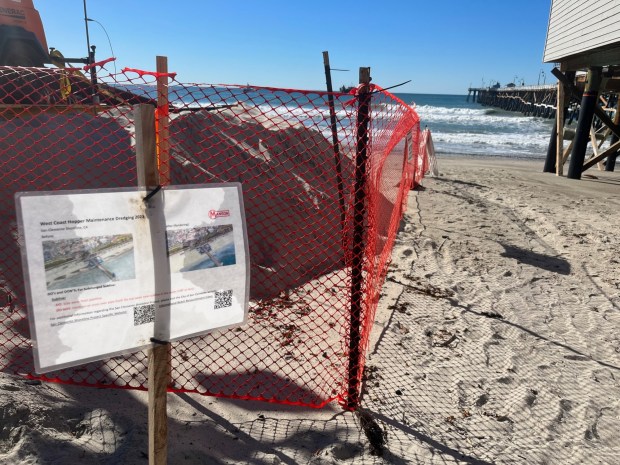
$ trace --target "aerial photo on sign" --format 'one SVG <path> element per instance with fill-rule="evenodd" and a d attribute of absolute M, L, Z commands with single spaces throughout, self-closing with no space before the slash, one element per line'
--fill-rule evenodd
<path fill-rule="evenodd" d="M 131 279 L 135 279 L 135 265 L 133 239 L 131 234 L 116 235 L 75 238 L 42 242 L 45 267 L 46 285 L 48 290 L 55 290 Z"/>
<path fill-rule="evenodd" d="M 170 263 L 170 271 L 173 273 L 193 271 L 236 264 L 236 257 L 234 243 L 233 228 L 231 224 L 213 226 L 187 228 L 167 231 L 168 252 Z"/>

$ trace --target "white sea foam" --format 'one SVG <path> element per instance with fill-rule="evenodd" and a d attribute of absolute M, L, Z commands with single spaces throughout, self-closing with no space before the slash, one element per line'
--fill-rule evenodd
<path fill-rule="evenodd" d="M 431 129 L 438 152 L 446 154 L 459 153 L 493 156 L 501 155 L 508 156 L 543 157 L 548 144 L 551 121 L 540 118 L 525 117 L 515 113 L 510 113 L 488 108 L 452 108 L 428 105 L 414 107 L 421 118 L 422 127 L 427 125 Z M 331 137 L 329 126 L 329 112 L 327 107 L 272 106 L 268 104 L 258 106 L 267 117 L 276 115 L 295 123 L 316 127 L 327 137 Z M 337 106 L 336 115 L 339 122 L 338 128 L 340 137 L 344 137 L 344 133 L 351 130 L 342 123 L 353 116 L 350 109 L 345 110 Z M 375 110 L 371 113 L 374 118 L 381 118 L 382 113 Z"/>
<path fill-rule="evenodd" d="M 522 150 L 528 151 L 538 149 L 546 149 L 549 139 L 541 134 L 523 135 L 525 134 L 508 134 L 504 133 L 494 134 L 452 133 L 433 133 L 433 139 L 436 144 L 446 143 L 448 144 L 471 145 L 473 149 L 492 148 L 507 150 L 512 152 Z"/>
<path fill-rule="evenodd" d="M 431 129 L 438 153 L 446 154 L 460 153 L 493 156 L 502 155 L 544 158 L 548 144 L 552 121 L 541 118 L 527 117 L 517 113 L 508 112 L 486 107 L 450 107 L 427 105 L 416 106 L 421 119 L 422 126 L 427 126 Z"/>
<path fill-rule="evenodd" d="M 465 96 L 430 95 L 416 94 L 400 94 L 400 98 L 406 102 L 415 101 L 419 104 L 413 106 L 420 117 L 422 127 L 427 126 L 432 132 L 438 153 L 448 154 L 463 153 L 485 156 L 522 156 L 544 158 L 553 121 L 541 118 L 529 117 L 467 102 Z M 263 95 L 258 91 L 226 97 L 225 103 L 244 102 L 251 106 L 256 105 L 267 118 L 278 117 L 294 123 L 316 128 L 331 140 L 330 114 L 324 98 L 320 96 L 314 99 L 310 95 L 304 105 L 300 99 L 290 99 L 287 93 L 274 100 L 272 93 Z M 342 107 L 342 100 L 336 100 L 335 105 L 338 133 L 341 140 L 350 139 L 354 130 L 355 114 L 355 107 Z M 399 104 L 382 101 L 372 106 L 371 117 L 377 121 L 375 129 L 381 128 L 383 123 L 382 118 L 393 118 Z M 216 94 L 220 99 L 226 95 Z"/>
<path fill-rule="evenodd" d="M 420 116 L 423 124 L 427 123 L 438 122 L 471 126 L 483 125 L 486 126 L 518 126 L 522 127 L 535 126 L 542 126 L 544 119 L 523 117 L 515 113 L 509 113 L 487 108 L 480 109 L 460 108 L 449 108 L 426 106 L 416 107 L 416 110 Z"/>

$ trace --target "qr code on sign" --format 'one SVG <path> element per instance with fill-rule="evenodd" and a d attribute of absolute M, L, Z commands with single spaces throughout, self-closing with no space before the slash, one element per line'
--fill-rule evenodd
<path fill-rule="evenodd" d="M 214 309 L 219 309 L 232 306 L 232 296 L 233 290 L 226 290 L 224 291 L 215 291 L 215 296 Z"/>
<path fill-rule="evenodd" d="M 148 323 L 154 322 L 155 318 L 155 304 L 150 304 L 146 305 L 137 306 L 133 308 L 134 322 L 134 326 L 136 326 Z"/>

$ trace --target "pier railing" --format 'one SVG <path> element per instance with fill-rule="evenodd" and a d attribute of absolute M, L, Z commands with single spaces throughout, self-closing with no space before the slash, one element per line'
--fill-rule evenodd
<path fill-rule="evenodd" d="M 186 84 L 171 75 L 129 70 L 114 75 L 100 69 L 97 86 L 76 70 L 0 68 L 0 159 L 3 190 L 0 199 L 3 232 L 0 237 L 0 370 L 32 378 L 87 386 L 146 389 L 146 355 L 142 352 L 39 375 L 34 371 L 14 206 L 15 192 L 136 186 L 136 174 L 133 105 L 144 102 L 156 107 L 161 179 L 170 184 L 197 184 L 234 181 L 243 185 L 251 261 L 251 297 L 249 323 L 241 328 L 226 330 L 172 344 L 172 391 L 320 407 L 334 400 L 353 408 L 351 395 L 359 392 L 369 334 L 390 254 L 409 189 L 423 177 L 423 162 L 419 156 L 419 117 L 410 107 L 376 86 L 371 87 L 365 141 L 360 136 L 361 95 L 334 93 L 338 150 L 333 145 L 326 92 L 245 86 Z M 352 264 L 356 259 L 362 266 L 360 293 L 352 293 Z M 362 176 L 358 173 L 360 143 L 368 143 Z M 362 244 L 353 244 L 355 226 L 362 226 Z M 164 101 L 156 88 L 164 82 L 168 92 Z M 354 324 L 359 338 L 352 349 L 351 329 Z M 354 299 L 360 314 L 351 314 Z M 363 209 L 354 209 L 361 198 Z"/>
<path fill-rule="evenodd" d="M 469 88 L 467 100 L 474 99 L 472 100 L 486 106 L 491 106 L 509 111 L 519 112 L 528 116 L 535 116 L 547 118 L 552 118 L 555 116 L 557 95 L 557 86 L 553 85 L 530 85 L 532 86 L 495 87 Z"/>

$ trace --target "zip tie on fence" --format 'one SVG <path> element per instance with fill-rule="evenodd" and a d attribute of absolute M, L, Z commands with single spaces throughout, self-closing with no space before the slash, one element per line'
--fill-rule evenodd
<path fill-rule="evenodd" d="M 161 187 L 163 186 L 159 185 L 157 187 L 144 197 L 143 201 L 146 203 L 156 194 L 163 188 Z"/>
<path fill-rule="evenodd" d="M 100 61 L 96 62 L 86 65 L 82 68 L 84 71 L 88 71 L 92 68 L 97 67 L 97 66 L 102 67 L 106 64 L 110 62 L 114 61 L 117 59 L 114 57 L 110 57 L 110 58 Z"/>
<path fill-rule="evenodd" d="M 163 345 L 167 345 L 171 342 L 169 341 L 164 341 L 157 339 L 151 336 L 150 341 L 156 344 Z"/>
<path fill-rule="evenodd" d="M 350 106 L 357 102 L 357 97 L 359 93 L 359 91 L 363 86 L 367 86 L 370 90 L 370 93 L 375 93 L 375 89 L 380 89 L 379 87 L 374 84 L 359 84 L 358 86 L 353 88 L 346 93 L 355 97 L 355 98 L 345 102 L 343 102 L 343 106 Z"/>
<path fill-rule="evenodd" d="M 165 77 L 169 77 L 173 79 L 176 77 L 177 73 L 175 72 L 167 73 L 163 73 L 148 71 L 141 70 L 132 68 L 127 68 L 127 67 L 122 70 L 123 73 L 132 72 L 136 73 L 141 77 L 146 76 L 144 75 L 151 76 L 152 76 L 156 78 Z"/>

